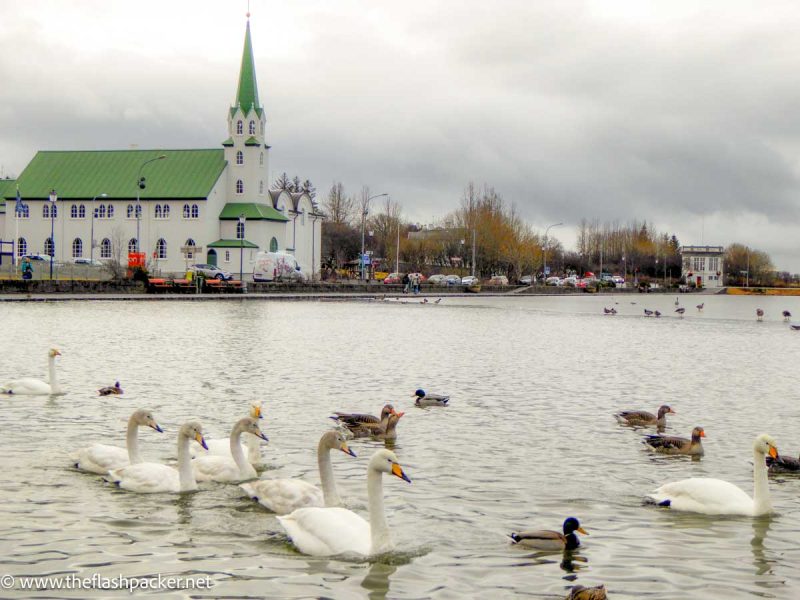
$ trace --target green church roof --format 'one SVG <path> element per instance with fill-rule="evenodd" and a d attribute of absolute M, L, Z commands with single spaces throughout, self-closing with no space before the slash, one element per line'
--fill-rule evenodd
<path fill-rule="evenodd" d="M 0 214 L 4 214 L 6 211 L 6 205 L 5 198 L 7 197 L 11 199 L 10 209 L 12 214 L 14 213 L 14 203 L 16 196 L 16 180 L 12 179 L 0 179 Z"/>
<path fill-rule="evenodd" d="M 245 146 L 258 146 L 261 144 L 260 143 L 256 137 L 252 136 L 245 141 Z"/>
<path fill-rule="evenodd" d="M 247 220 L 263 220 L 280 221 L 284 222 L 290 220 L 270 204 L 254 203 L 227 203 L 223 208 L 219 217 L 220 220 L 237 220 L 240 215 L 244 214 Z"/>
<path fill-rule="evenodd" d="M 254 249 L 260 247 L 257 245 L 247 240 L 233 239 L 221 239 L 214 242 L 207 244 L 207 247 L 212 248 L 250 248 Z"/>
<path fill-rule="evenodd" d="M 250 25 L 248 19 L 238 86 L 236 98 L 238 106 L 240 106 L 245 114 L 252 109 L 260 110 L 260 105 L 258 96 L 258 92 L 250 31 Z"/>
<path fill-rule="evenodd" d="M 23 200 L 48 198 L 51 189 L 55 189 L 59 198 L 91 198 L 104 192 L 114 199 L 135 199 L 139 193 L 141 199 L 156 198 L 183 198 L 206 199 L 226 166 L 223 149 L 204 149 L 200 150 L 131 150 L 109 151 L 39 151 L 17 179 Z M 139 175 L 146 177 L 146 189 L 140 190 L 137 184 Z M 164 154 L 166 159 L 154 160 Z"/>

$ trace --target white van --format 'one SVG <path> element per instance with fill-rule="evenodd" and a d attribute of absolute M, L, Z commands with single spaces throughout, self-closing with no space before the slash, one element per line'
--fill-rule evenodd
<path fill-rule="evenodd" d="M 294 255 L 283 252 L 259 252 L 256 257 L 253 273 L 253 281 L 258 282 L 282 280 L 285 281 L 306 281 L 307 277 L 301 268 Z"/>

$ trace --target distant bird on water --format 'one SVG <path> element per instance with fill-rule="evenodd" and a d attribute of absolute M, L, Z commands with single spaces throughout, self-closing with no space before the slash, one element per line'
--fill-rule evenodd
<path fill-rule="evenodd" d="M 562 529 L 563 533 L 557 531 L 547 530 L 526 531 L 518 533 L 512 533 L 508 536 L 512 539 L 512 544 L 518 544 L 522 546 L 539 550 L 546 551 L 561 552 L 574 550 L 580 546 L 580 541 L 575 532 L 577 531 L 588 536 L 588 534 L 581 526 L 577 518 L 569 517 L 564 521 Z"/>
<path fill-rule="evenodd" d="M 680 302 L 679 303 L 679 299 L 677 296 L 674 304 L 676 305 L 674 306 L 679 306 Z"/>
<path fill-rule="evenodd" d="M 756 309 L 757 321 L 763 321 L 764 313 L 763 309 L 759 308 Z"/>
<path fill-rule="evenodd" d="M 654 313 L 655 317 L 657 318 L 661 316 L 661 312 L 657 310 L 655 310 Z"/>
<path fill-rule="evenodd" d="M 107 386 L 99 389 L 98 392 L 100 396 L 119 395 L 123 394 L 123 390 L 120 385 L 120 381 L 116 381 L 114 386 Z"/>
<path fill-rule="evenodd" d="M 604 314 L 612 314 L 613 307 L 612 309 L 605 307 L 604 307 Z"/>
<path fill-rule="evenodd" d="M 790 311 L 786 310 L 785 309 L 782 313 L 783 316 L 785 321 L 789 321 L 789 320 L 791 317 L 792 316 Z"/>
<path fill-rule="evenodd" d="M 634 426 L 656 426 L 660 429 L 666 428 L 666 414 L 676 414 L 669 405 L 663 405 L 658 408 L 657 415 L 646 411 L 636 410 L 629 410 L 616 413 L 614 416 L 619 423 L 623 425 Z"/>
<path fill-rule="evenodd" d="M 649 316 L 648 317 L 653 315 L 653 311 L 645 308 L 644 311 L 645 316 Z"/>
<path fill-rule="evenodd" d="M 698 308 L 698 311 L 702 311 L 704 307 L 704 302 L 696 306 L 697 310 Z"/>
<path fill-rule="evenodd" d="M 675 312 L 679 314 L 681 318 L 682 318 L 685 312 L 685 308 L 684 307 L 680 307 L 676 309 Z"/>

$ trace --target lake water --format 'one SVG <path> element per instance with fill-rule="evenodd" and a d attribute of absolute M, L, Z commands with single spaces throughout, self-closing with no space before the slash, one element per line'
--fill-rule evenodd
<path fill-rule="evenodd" d="M 232 301 L 0 303 L 0 379 L 46 375 L 46 351 L 53 345 L 63 351 L 57 369 L 66 394 L 55 397 L 1 397 L 0 575 L 211 576 L 211 592 L 149 592 L 159 597 L 390 598 L 536 597 L 563 598 L 571 584 L 606 584 L 611 598 L 796 598 L 800 590 L 800 479 L 771 477 L 770 488 L 777 514 L 770 518 L 719 518 L 671 513 L 642 505 L 642 496 L 663 482 L 693 476 L 720 477 L 752 493 L 752 440 L 760 432 L 772 433 L 782 453 L 797 456 L 800 335 L 781 320 L 783 308 L 800 316 L 800 298 L 681 296 L 687 317 L 674 315 L 675 296 L 444 298 L 439 306 L 377 302 L 288 302 L 247 299 Z M 142 454 L 153 461 L 175 459 L 175 431 L 192 416 L 201 420 L 209 437 L 224 437 L 253 399 L 264 399 L 265 463 L 269 474 L 317 481 L 315 447 L 334 410 L 377 412 L 387 400 L 405 412 L 395 450 L 413 484 L 384 477 L 387 513 L 397 551 L 373 561 L 311 558 L 296 553 L 273 516 L 232 485 L 202 483 L 200 492 L 181 495 L 143 495 L 125 492 L 70 467 L 68 453 L 95 440 L 124 446 L 125 421 L 134 409 L 149 406 L 166 433 L 140 430 Z M 664 402 L 674 408 L 668 432 L 686 436 L 696 424 L 706 428 L 703 460 L 650 456 L 640 444 L 641 432 L 618 426 L 611 414 L 620 409 L 655 409 Z M 507 533 L 525 528 L 558 529 L 566 516 L 577 516 L 589 532 L 575 561 L 510 546 Z M 358 440 L 351 444 L 359 458 L 332 456 L 340 492 L 353 509 L 366 516 L 365 466 L 379 442 Z M 417 387 L 452 395 L 449 408 L 414 409 L 411 395 Z M 125 395 L 101 399 L 95 390 L 120 379 Z M 642 317 L 643 308 L 662 310 L 662 319 Z M 755 321 L 756 306 L 766 309 L 765 322 Z M 61 592 L 57 596 L 88 597 L 90 592 Z M 615 307 L 619 314 L 605 317 L 603 307 Z M 25 593 L 0 590 L 2 598 Z"/>

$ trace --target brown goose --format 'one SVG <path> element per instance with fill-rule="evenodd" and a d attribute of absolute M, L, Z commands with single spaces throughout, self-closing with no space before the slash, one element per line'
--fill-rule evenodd
<path fill-rule="evenodd" d="M 98 392 L 100 396 L 119 395 L 123 394 L 123 390 L 120 385 L 120 381 L 116 381 L 114 386 L 107 386 L 99 389 Z"/>
<path fill-rule="evenodd" d="M 647 411 L 623 411 L 614 415 L 618 422 L 621 424 L 632 426 L 656 426 L 660 428 L 666 427 L 666 414 L 677 414 L 667 405 L 662 405 L 658 410 L 657 416 Z"/>
<path fill-rule="evenodd" d="M 337 412 L 330 418 L 340 423 L 349 429 L 360 425 L 364 423 L 372 423 L 376 424 L 380 423 L 395 411 L 391 404 L 386 404 L 382 409 L 380 417 L 361 413 L 347 413 Z"/>
<path fill-rule="evenodd" d="M 382 440 L 393 440 L 397 438 L 396 426 L 400 418 L 406 413 L 394 411 L 379 423 L 363 423 L 356 427 L 349 429 L 355 438 L 369 437 Z"/>
<path fill-rule="evenodd" d="M 581 585 L 575 585 L 571 590 L 565 600 L 607 600 L 607 594 L 604 585 L 588 588 Z"/>
<path fill-rule="evenodd" d="M 563 533 L 551 530 L 544 530 L 526 531 L 518 533 L 513 533 L 508 536 L 512 539 L 512 543 L 531 548 L 544 551 L 570 551 L 580 547 L 580 541 L 575 533 L 577 531 L 588 536 L 588 534 L 580 525 L 579 520 L 573 517 L 568 517 L 563 524 Z"/>
<path fill-rule="evenodd" d="M 757 321 L 763 321 L 764 313 L 763 309 L 759 308 L 757 308 L 756 311 Z"/>
<path fill-rule="evenodd" d="M 675 436 L 653 435 L 647 435 L 642 442 L 652 450 L 660 453 L 674 455 L 684 455 L 701 456 L 705 453 L 700 439 L 706 436 L 702 427 L 695 427 L 692 431 L 690 439 Z"/>

